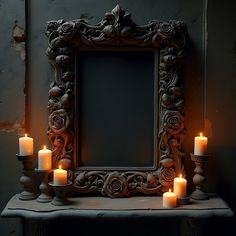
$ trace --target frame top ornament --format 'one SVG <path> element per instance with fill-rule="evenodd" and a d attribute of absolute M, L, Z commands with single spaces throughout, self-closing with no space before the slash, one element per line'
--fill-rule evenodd
<path fill-rule="evenodd" d="M 134 193 L 153 194 L 159 194 L 171 187 L 174 177 L 180 173 L 184 174 L 184 167 L 182 161 L 183 153 L 180 148 L 185 135 L 184 114 L 184 100 L 180 75 L 183 65 L 183 56 L 186 33 L 186 25 L 181 21 L 172 20 L 167 22 L 153 20 L 145 25 L 136 25 L 129 14 L 118 5 L 110 12 L 105 13 L 105 17 L 98 24 L 92 25 L 82 19 L 67 21 L 61 20 L 48 22 L 46 34 L 49 41 L 46 53 L 55 71 L 55 77 L 50 86 L 48 102 L 49 120 L 47 133 L 53 147 L 53 167 L 56 168 L 60 165 L 69 171 L 74 190 L 81 193 L 99 193 L 104 196 L 115 197 L 127 197 Z M 75 55 L 81 50 L 111 50 L 141 50 L 152 50 L 159 61 L 154 61 L 158 70 L 158 78 L 154 78 L 157 84 L 157 94 L 158 100 L 155 104 L 158 114 L 155 127 L 158 144 L 155 151 L 159 158 L 155 163 L 152 170 L 139 170 L 132 168 L 128 170 L 117 170 L 113 168 L 92 170 L 81 170 L 76 164 L 76 137 L 77 127 L 75 123 L 76 115 L 75 106 L 77 93 L 76 92 L 75 83 L 78 76 L 76 69 L 76 62 Z"/>
<path fill-rule="evenodd" d="M 136 25 L 131 18 L 131 14 L 125 11 L 118 5 L 110 12 L 105 13 L 105 17 L 102 21 L 95 25 L 91 25 L 84 21 L 84 19 L 78 19 L 66 22 L 63 20 L 53 21 L 49 21 L 46 33 L 49 38 L 51 46 L 55 46 L 63 42 L 67 42 L 71 44 L 75 47 L 96 46 L 98 45 L 103 46 L 137 46 L 144 47 L 146 46 L 159 47 L 162 43 L 173 43 L 178 37 L 180 41 L 174 46 L 183 47 L 185 42 L 186 25 L 181 21 L 172 21 L 167 22 L 155 21 L 151 21 L 146 25 Z M 56 35 L 60 37 L 55 41 L 50 41 L 51 36 L 54 40 Z"/>

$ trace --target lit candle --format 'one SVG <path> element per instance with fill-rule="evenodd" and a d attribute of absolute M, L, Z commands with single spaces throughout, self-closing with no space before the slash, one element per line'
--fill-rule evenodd
<path fill-rule="evenodd" d="M 61 166 L 59 166 L 59 169 L 54 170 L 53 175 L 53 181 L 54 185 L 63 185 L 67 184 L 67 171 L 62 169 L 61 170 Z"/>
<path fill-rule="evenodd" d="M 20 137 L 19 140 L 19 155 L 24 156 L 33 155 L 33 138 L 28 137 L 26 133 L 24 137 Z"/>
<path fill-rule="evenodd" d="M 194 155 L 206 155 L 207 153 L 207 152 L 208 146 L 207 148 L 208 142 L 208 138 L 202 135 L 202 133 L 200 133 L 200 136 L 196 136 L 194 139 Z"/>
<path fill-rule="evenodd" d="M 173 190 L 174 192 L 177 196 L 177 198 L 182 198 L 186 196 L 186 194 L 187 180 L 185 178 L 184 179 L 180 173 L 180 176 L 175 178 L 174 179 L 174 190 Z"/>
<path fill-rule="evenodd" d="M 52 151 L 46 148 L 45 144 L 44 147 L 44 148 L 38 151 L 38 169 L 41 170 L 50 170 L 52 165 Z"/>
<path fill-rule="evenodd" d="M 163 195 L 163 207 L 168 208 L 172 208 L 176 207 L 177 203 L 177 198 L 176 194 L 169 189 L 169 192 L 165 192 Z"/>

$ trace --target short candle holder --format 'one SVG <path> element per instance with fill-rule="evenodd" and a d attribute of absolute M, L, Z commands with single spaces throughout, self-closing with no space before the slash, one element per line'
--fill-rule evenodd
<path fill-rule="evenodd" d="M 20 162 L 22 162 L 23 168 L 23 174 L 20 178 L 20 182 L 24 187 L 24 191 L 21 192 L 19 198 L 21 200 L 32 200 L 36 198 L 37 197 L 35 193 L 33 191 L 33 181 L 32 177 L 33 173 L 33 156 L 31 155 L 25 156 L 17 154 L 16 155 L 17 157 Z"/>
<path fill-rule="evenodd" d="M 191 153 L 191 159 L 195 164 L 196 168 L 195 166 L 194 172 L 195 174 L 193 178 L 193 182 L 195 185 L 195 189 L 191 196 L 192 199 L 201 200 L 205 200 L 209 199 L 209 195 L 203 191 L 202 187 L 204 182 L 206 182 L 205 171 L 205 169 L 204 168 L 206 163 L 210 157 L 210 155 L 196 155 Z"/>
<path fill-rule="evenodd" d="M 64 185 L 56 185 L 52 182 L 49 182 L 49 185 L 53 188 L 55 195 L 51 202 L 51 204 L 55 205 L 56 206 L 68 205 L 70 203 L 66 196 L 67 192 L 68 192 L 69 188 L 72 184 L 71 180 L 70 182 L 69 180 L 68 183 Z"/>
<path fill-rule="evenodd" d="M 189 204 L 189 201 L 190 197 L 189 196 L 185 196 L 183 197 L 177 198 L 177 205 L 185 205 Z"/>
<path fill-rule="evenodd" d="M 42 180 L 40 185 L 39 188 L 41 193 L 40 194 L 37 199 L 37 201 L 43 203 L 47 203 L 52 201 L 52 198 L 49 192 L 50 191 L 50 187 L 48 183 L 49 182 L 48 180 L 49 174 L 53 171 L 51 170 L 45 170 L 35 169 L 35 172 L 39 174 Z"/>

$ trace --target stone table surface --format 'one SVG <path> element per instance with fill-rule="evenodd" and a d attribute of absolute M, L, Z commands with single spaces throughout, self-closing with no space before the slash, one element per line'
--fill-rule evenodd
<path fill-rule="evenodd" d="M 95 219 L 104 218 L 148 218 L 161 218 L 176 217 L 199 218 L 197 219 L 215 217 L 229 217 L 233 216 L 233 212 L 225 202 L 221 198 L 216 195 L 212 195 L 209 200 L 196 200 L 190 199 L 189 204 L 176 207 L 171 209 L 162 207 L 162 197 L 158 196 L 136 196 L 128 198 L 117 198 L 113 199 L 104 197 L 81 197 L 69 198 L 70 204 L 65 206 L 55 206 L 50 203 L 40 203 L 35 200 L 25 201 L 19 200 L 19 194 L 16 194 L 11 198 L 1 214 L 2 217 L 19 217 L 34 220 L 54 220 L 60 218 L 91 218 Z"/>

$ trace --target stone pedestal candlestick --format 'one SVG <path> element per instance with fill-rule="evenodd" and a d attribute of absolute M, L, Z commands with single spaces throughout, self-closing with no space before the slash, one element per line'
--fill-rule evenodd
<path fill-rule="evenodd" d="M 50 187 L 48 183 L 49 182 L 48 180 L 49 174 L 53 171 L 51 170 L 45 170 L 35 169 L 35 170 L 39 175 L 41 179 L 41 183 L 39 187 L 41 193 L 40 194 L 37 199 L 38 202 L 44 203 L 51 202 L 52 200 L 52 198 L 49 192 L 50 192 Z"/>
<path fill-rule="evenodd" d="M 195 185 L 195 189 L 193 193 L 191 194 L 191 198 L 198 200 L 205 200 L 209 199 L 209 198 L 208 194 L 203 191 L 202 187 L 204 183 L 205 181 L 206 183 L 205 170 L 204 168 L 206 163 L 210 157 L 210 155 L 199 155 L 189 154 L 191 155 L 191 159 L 195 164 L 196 168 L 195 166 L 194 172 L 195 174 L 193 178 L 193 182 Z"/>
<path fill-rule="evenodd" d="M 37 197 L 35 193 L 33 191 L 33 177 L 32 179 L 33 173 L 33 156 L 31 155 L 27 156 L 23 156 L 18 154 L 16 154 L 17 157 L 20 162 L 22 162 L 23 168 L 23 174 L 20 178 L 20 182 L 24 187 L 24 191 L 21 192 L 19 198 L 21 200 L 32 200 L 36 198 Z"/>
<path fill-rule="evenodd" d="M 51 202 L 52 204 L 57 206 L 68 205 L 70 203 L 66 196 L 67 193 L 72 183 L 70 180 L 67 184 L 63 185 L 56 185 L 52 182 L 49 183 L 49 185 L 53 188 L 55 195 Z"/>

